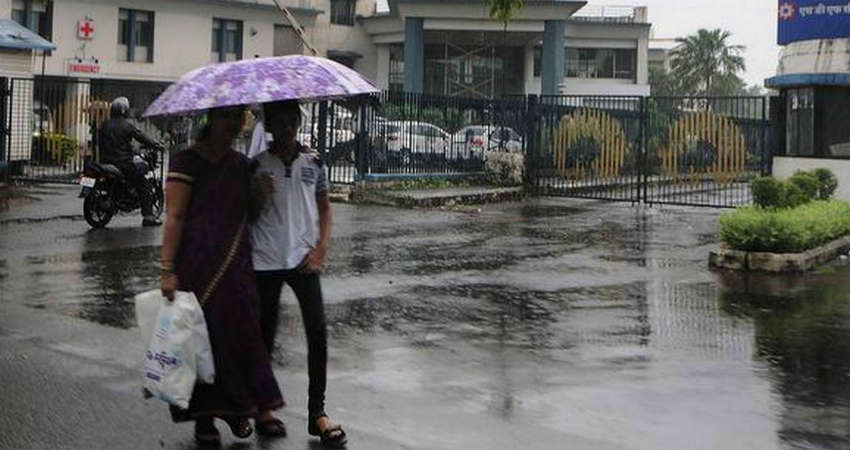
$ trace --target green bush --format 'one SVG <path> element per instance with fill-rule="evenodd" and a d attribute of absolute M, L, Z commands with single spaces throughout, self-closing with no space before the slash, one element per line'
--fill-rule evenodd
<path fill-rule="evenodd" d="M 818 193 L 821 187 L 819 179 L 807 172 L 801 171 L 797 171 L 788 179 L 788 183 L 797 186 L 804 194 L 807 200 L 813 200 L 818 198 Z"/>
<path fill-rule="evenodd" d="M 780 209 L 767 209 L 756 206 L 743 207 L 722 215 L 719 220 L 719 234 L 721 242 L 728 248 L 745 251 L 783 253 L 799 253 L 819 246 L 839 237 L 850 234 L 850 204 L 835 200 L 817 200 L 794 208 Z"/>
<path fill-rule="evenodd" d="M 787 183 L 783 183 L 783 197 L 782 208 L 795 208 L 811 201 L 812 199 L 797 184 Z"/>
<path fill-rule="evenodd" d="M 76 139 L 61 133 L 44 134 L 44 140 L 46 147 L 49 151 L 54 163 L 63 165 L 76 155 L 80 147 Z"/>
<path fill-rule="evenodd" d="M 838 186 L 838 180 L 832 171 L 824 168 L 817 168 L 810 172 L 820 183 L 818 198 L 822 200 L 826 200 L 832 197 Z"/>
<path fill-rule="evenodd" d="M 767 176 L 754 179 L 750 184 L 754 203 L 763 208 L 777 208 L 785 206 L 785 190 L 782 182 L 771 176 Z"/>
<path fill-rule="evenodd" d="M 763 208 L 793 208 L 807 203 L 815 199 L 826 200 L 832 197 L 838 185 L 837 177 L 828 169 L 815 169 L 808 172 L 798 171 L 786 181 L 778 181 L 772 176 L 756 178 L 750 182 L 754 204 Z"/>

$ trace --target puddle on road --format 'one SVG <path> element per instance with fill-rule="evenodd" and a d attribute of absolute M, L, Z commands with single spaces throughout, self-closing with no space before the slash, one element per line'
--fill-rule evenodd
<path fill-rule="evenodd" d="M 339 358 L 370 358 L 374 349 L 361 345 L 358 336 L 378 340 L 387 337 L 415 353 L 467 359 L 521 366 L 515 379 L 507 373 L 505 384 L 513 384 L 521 394 L 531 371 L 553 402 L 567 391 L 597 382 L 603 392 L 610 387 L 604 383 L 622 374 L 622 385 L 654 378 L 675 378 L 674 371 L 694 367 L 690 382 L 696 388 L 726 383 L 743 399 L 764 394 L 748 377 L 765 380 L 780 407 L 776 414 L 780 438 L 790 448 L 847 448 L 850 443 L 850 267 L 839 267 L 832 273 L 806 275 L 771 290 L 769 285 L 779 278 L 737 280 L 721 274 L 718 281 L 678 282 L 660 269 L 650 277 L 644 267 L 680 269 L 683 261 L 696 279 L 709 280 L 702 263 L 694 265 L 693 247 L 713 243 L 715 234 L 696 231 L 674 235 L 674 225 L 659 226 L 644 220 L 575 219 L 558 222 L 559 217 L 574 216 L 578 211 L 533 206 L 522 211 L 532 218 L 507 223 L 466 217 L 450 224 L 380 227 L 335 239 L 325 277 L 396 275 L 429 277 L 431 284 L 402 285 L 393 292 L 326 305 L 332 343 Z M 25 281 L 12 283 L 5 261 L 0 261 L 0 290 L 12 286 L 11 295 L 36 300 L 29 305 L 116 327 L 134 327 L 132 295 L 157 285 L 158 246 L 143 247 L 29 258 Z M 554 290 L 524 289 L 501 280 L 465 283 L 451 277 L 462 271 L 493 273 L 536 258 L 544 269 L 558 266 L 547 258 L 576 254 L 589 257 L 581 262 L 586 268 L 613 267 L 609 285 Z M 280 343 L 304 347 L 299 308 L 288 301 L 281 311 Z M 302 367 L 303 357 L 291 348 L 279 348 L 275 364 Z M 667 405 L 651 398 L 639 397 L 649 409 L 664 410 Z M 622 269 L 641 274 L 640 281 L 623 284 Z M 574 373 L 588 374 L 589 381 L 572 377 Z M 504 408 L 507 417 L 523 408 Z M 432 281 L 445 276 L 443 285 Z"/>
<path fill-rule="evenodd" d="M 830 273 L 786 276 L 721 274 L 721 280 L 724 287 L 719 298 L 722 310 L 731 316 L 752 320 L 755 326 L 756 358 L 770 366 L 770 377 L 783 408 L 780 415 L 780 437 L 792 448 L 850 448 L 850 333 L 850 268 L 845 265 Z"/>
<path fill-rule="evenodd" d="M 104 251 L 85 252 L 81 255 L 73 254 L 28 257 L 25 262 L 30 266 L 27 274 L 28 280 L 20 289 L 21 298 L 36 299 L 26 304 L 33 308 L 50 310 L 78 317 L 104 325 L 121 328 L 135 327 L 135 315 L 133 297 L 138 293 L 158 285 L 158 272 L 156 264 L 159 254 L 159 246 L 146 246 Z"/>

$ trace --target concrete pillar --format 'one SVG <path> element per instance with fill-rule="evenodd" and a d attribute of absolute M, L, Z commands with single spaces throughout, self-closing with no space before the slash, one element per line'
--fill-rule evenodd
<path fill-rule="evenodd" d="M 564 20 L 546 20 L 544 24 L 543 45 L 541 63 L 541 79 L 542 83 L 541 90 L 542 95 L 555 95 L 559 94 L 559 84 L 564 83 L 565 65 L 565 28 L 566 24 Z"/>
<path fill-rule="evenodd" d="M 405 18 L 405 25 L 404 52 L 404 91 L 412 93 L 422 93 L 424 90 L 424 31 L 422 18 Z"/>
<path fill-rule="evenodd" d="M 375 85 L 380 89 L 385 90 L 389 89 L 390 54 L 389 44 L 380 44 L 376 46 L 377 56 L 377 71 L 375 79 Z"/>
<path fill-rule="evenodd" d="M 642 34 L 637 43 L 636 66 L 636 77 L 635 82 L 639 85 L 644 85 L 648 84 L 648 74 L 649 32 L 648 30 Z"/>

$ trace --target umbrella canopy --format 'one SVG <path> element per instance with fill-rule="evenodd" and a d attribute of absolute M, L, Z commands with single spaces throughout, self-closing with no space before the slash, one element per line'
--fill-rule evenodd
<path fill-rule="evenodd" d="M 375 93 L 379 90 L 357 72 L 329 59 L 302 55 L 291 55 L 280 57 L 251 59 L 202 67 L 186 74 L 174 83 L 147 108 L 143 117 L 183 114 L 213 108 L 285 100 L 315 101 L 337 99 L 357 95 Z"/>

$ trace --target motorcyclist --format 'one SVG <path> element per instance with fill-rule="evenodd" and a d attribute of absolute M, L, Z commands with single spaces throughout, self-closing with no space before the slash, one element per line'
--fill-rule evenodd
<path fill-rule="evenodd" d="M 118 97 L 112 101 L 110 112 L 110 119 L 103 124 L 99 134 L 99 142 L 101 150 L 101 161 L 116 166 L 122 173 L 129 184 L 135 188 L 141 204 L 142 226 L 161 226 L 161 220 L 153 214 L 153 191 L 148 181 L 135 165 L 133 160 L 135 153 L 132 144 L 134 139 L 144 146 L 161 150 L 164 146 L 140 130 L 129 120 L 130 103 L 126 97 Z"/>

